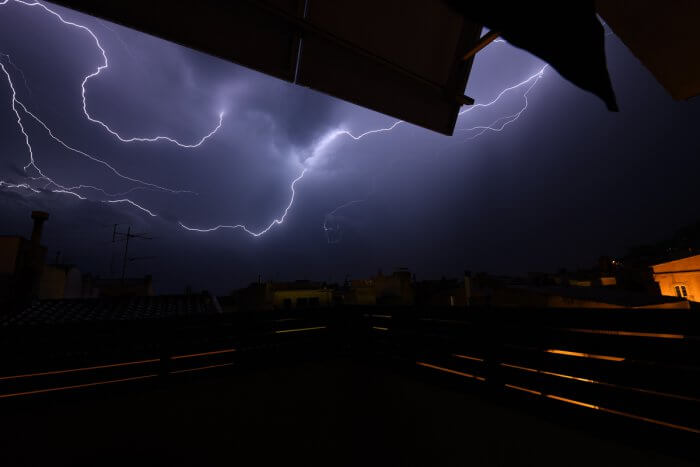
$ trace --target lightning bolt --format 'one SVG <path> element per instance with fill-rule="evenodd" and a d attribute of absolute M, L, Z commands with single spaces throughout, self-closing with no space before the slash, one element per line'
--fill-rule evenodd
<path fill-rule="evenodd" d="M 30 95 L 32 94 L 32 90 L 29 86 L 26 76 L 23 70 L 16 65 L 12 60 L 10 55 L 5 53 L 0 52 L 0 57 L 4 57 L 12 68 L 21 75 L 25 88 Z"/>
<path fill-rule="evenodd" d="M 375 129 L 356 134 L 346 129 L 338 129 L 332 130 L 318 140 L 308 152 L 311 156 L 306 159 L 304 168 L 301 175 L 293 180 L 290 187 L 292 196 L 282 216 L 274 221 L 264 229 L 258 232 L 252 231 L 243 224 L 231 225 L 220 225 L 209 228 L 195 228 L 180 222 L 180 226 L 188 231 L 200 233 L 208 233 L 226 229 L 231 230 L 241 230 L 254 237 L 259 237 L 270 231 L 274 226 L 282 224 L 293 206 L 295 197 L 295 186 L 304 176 L 307 171 L 325 154 L 325 149 L 342 136 L 348 138 L 354 143 L 372 135 L 392 132 L 406 121 L 398 120 L 389 126 Z M 506 95 L 521 88 L 526 88 L 523 95 L 524 105 L 518 112 L 498 119 L 490 125 L 467 128 L 458 128 L 457 131 L 476 131 L 478 132 L 467 140 L 474 139 L 489 131 L 500 132 L 508 125 L 518 120 L 528 107 L 528 94 L 542 78 L 547 67 L 546 65 L 532 75 L 519 83 L 502 89 L 490 102 L 476 104 L 458 113 L 459 117 L 476 110 L 494 106 Z M 337 207 L 325 215 L 323 228 L 332 244 L 330 238 L 338 234 L 340 225 L 330 225 L 336 213 L 350 206 L 366 202 L 373 194 L 374 190 L 365 198 L 349 201 Z"/>
<path fill-rule="evenodd" d="M 185 190 L 177 190 L 150 183 L 143 180 L 125 175 L 108 163 L 90 154 L 75 148 L 69 145 L 55 135 L 45 122 L 44 122 L 27 108 L 22 102 L 17 99 L 13 91 L 13 98 L 16 104 L 30 117 L 43 127 L 50 137 L 52 139 L 69 151 L 82 156 L 94 162 L 103 166 L 120 178 L 124 180 L 136 183 L 152 189 L 164 191 L 177 194 L 189 192 Z M 25 171 L 30 165 L 34 165 L 33 161 L 25 167 Z M 82 184 L 80 187 L 89 187 Z M 9 80 L 9 75 L 6 73 Z"/>
<path fill-rule="evenodd" d="M 459 112 L 458 116 L 461 117 L 466 114 L 477 110 L 494 106 L 506 95 L 521 88 L 525 88 L 523 95 L 523 106 L 515 113 L 497 119 L 489 125 L 482 125 L 465 128 L 458 128 L 454 131 L 467 132 L 475 132 L 474 134 L 458 143 L 459 144 L 475 139 L 487 132 L 501 132 L 509 125 L 518 120 L 523 113 L 527 110 L 529 105 L 528 96 L 532 90 L 543 77 L 548 66 L 545 65 L 538 71 L 524 80 L 514 85 L 502 89 L 490 102 L 475 104 Z M 366 202 L 374 193 L 375 187 L 372 192 L 364 198 L 350 201 L 340 205 L 325 215 L 323 229 L 326 234 L 329 243 L 339 243 L 342 232 L 340 224 L 334 221 L 334 216 L 340 211 L 348 207 Z M 332 132 L 325 138 L 321 139 L 319 145 L 323 148 L 328 145 L 336 138 L 345 135 L 357 141 L 369 135 L 380 133 L 390 132 L 405 121 L 398 121 L 389 127 L 372 130 L 363 133 L 356 136 L 346 130 L 337 130 Z M 506 42 L 501 39 L 495 42 Z"/>
<path fill-rule="evenodd" d="M 303 179 L 309 168 L 304 168 L 299 176 L 292 181 L 290 186 L 291 194 L 291 198 L 282 215 L 282 216 L 274 220 L 265 228 L 257 232 L 250 229 L 243 224 L 231 225 L 219 225 L 215 227 L 203 229 L 190 227 L 181 222 L 178 223 L 185 230 L 193 232 L 208 233 L 224 229 L 231 230 L 240 230 L 254 237 L 261 237 L 270 231 L 274 226 L 283 224 L 294 203 L 296 192 L 296 184 Z"/>
<path fill-rule="evenodd" d="M 136 203 L 129 199 L 118 199 L 116 200 L 109 200 L 103 201 L 103 203 L 112 204 L 122 204 L 124 203 L 129 204 L 153 217 L 157 217 L 157 214 L 154 213 L 148 209 Z"/>
<path fill-rule="evenodd" d="M 24 167 L 25 172 L 30 169 L 34 169 L 39 177 L 28 177 L 32 180 L 42 180 L 46 182 L 45 189 L 52 185 L 55 188 L 50 190 L 52 193 L 70 195 L 82 200 L 87 200 L 87 198 L 77 193 L 78 189 L 86 188 L 89 186 L 83 185 L 75 187 L 67 187 L 62 185 L 44 173 L 37 163 L 35 158 L 34 151 L 29 134 L 25 126 L 20 109 L 26 114 L 38 121 L 49 133 L 52 138 L 60 143 L 65 147 L 71 150 L 103 164 L 111 169 L 116 174 L 125 179 L 138 182 L 144 184 L 147 188 L 168 191 L 175 193 L 176 191 L 163 187 L 123 175 L 107 163 L 76 149 L 69 146 L 56 137 L 46 125 L 26 108 L 26 107 L 17 97 L 17 93 L 11 76 L 5 65 L 0 60 L 0 69 L 7 79 L 11 93 L 11 108 L 16 118 L 16 122 L 24 140 L 29 156 L 29 162 Z M 0 181 L 0 187 L 13 188 L 22 188 L 30 191 L 34 193 L 39 193 L 40 191 L 26 183 L 18 184 Z M 132 201 L 128 204 L 153 214 L 142 206 Z M 90 187 L 101 191 L 106 194 L 107 192 L 96 187 Z"/>
<path fill-rule="evenodd" d="M 182 148 L 195 148 L 199 147 L 216 134 L 223 124 L 224 112 L 220 112 L 218 122 L 214 129 L 197 141 L 189 144 L 180 142 L 176 139 L 166 136 L 144 137 L 125 137 L 121 135 L 104 122 L 93 117 L 88 110 L 87 98 L 86 96 L 87 92 L 86 88 L 89 81 L 97 77 L 105 70 L 109 69 L 109 60 L 106 52 L 96 34 L 88 27 L 65 19 L 62 15 L 43 4 L 37 1 L 31 2 L 24 0 L 0 0 L 0 6 L 6 5 L 11 1 L 30 7 L 38 7 L 58 19 L 61 23 L 81 30 L 90 35 L 99 50 L 102 57 L 102 63 L 97 67 L 95 71 L 85 76 L 82 81 L 81 85 L 82 107 L 85 117 L 91 122 L 100 126 L 106 131 L 123 143 L 144 142 L 153 142 L 166 141 L 174 144 Z"/>
<path fill-rule="evenodd" d="M 373 180 L 373 187 L 369 194 L 363 198 L 352 200 L 338 206 L 327 214 L 324 218 L 323 229 L 327 237 L 328 243 L 340 243 L 342 236 L 342 229 L 340 224 L 335 219 L 336 215 L 341 211 L 352 206 L 361 204 L 367 202 L 374 194 L 376 190 L 376 176 Z"/>
<path fill-rule="evenodd" d="M 84 190 L 91 190 L 99 192 L 108 197 L 124 196 L 139 190 L 161 191 L 174 194 L 193 193 L 187 190 L 178 190 L 148 182 L 144 180 L 126 175 L 102 159 L 72 146 L 56 136 L 51 128 L 19 99 L 11 74 L 1 59 L 5 59 L 22 77 L 27 90 L 32 93 L 23 71 L 13 63 L 8 54 L 0 53 L 0 69 L 7 79 L 11 95 L 11 108 L 16 117 L 16 121 L 29 155 L 29 161 L 24 167 L 25 172 L 32 168 L 39 177 L 27 177 L 31 180 L 41 180 L 46 182 L 44 189 L 57 194 L 63 194 L 75 197 L 81 200 L 89 199 L 77 192 Z M 24 124 L 22 114 L 31 118 L 46 131 L 51 138 L 65 149 L 104 167 L 120 179 L 139 185 L 121 193 L 110 193 L 103 189 L 92 185 L 81 184 L 73 187 L 66 187 L 47 175 L 37 163 L 29 134 Z M 220 112 L 217 125 L 199 140 L 193 143 L 184 143 L 167 136 L 143 137 L 124 137 L 110 127 L 104 122 L 93 117 L 88 111 L 86 87 L 89 81 L 97 77 L 105 70 L 109 68 L 109 62 L 106 52 L 95 33 L 86 26 L 69 21 L 57 12 L 37 1 L 32 2 L 23 0 L 0 0 L 0 6 L 7 6 L 10 2 L 32 8 L 37 7 L 59 20 L 62 24 L 82 30 L 90 35 L 101 54 L 103 61 L 94 72 L 85 76 L 81 83 L 82 108 L 85 116 L 89 121 L 98 125 L 123 143 L 132 143 L 136 142 L 149 143 L 164 141 L 172 143 L 182 148 L 190 149 L 199 147 L 216 134 L 223 125 L 224 112 Z M 155 213 L 131 199 L 114 199 L 100 202 L 112 204 L 128 204 L 155 218 Z M 15 183 L 0 181 L 0 187 L 15 189 L 24 189 L 36 193 L 41 192 L 27 183 Z"/>
<path fill-rule="evenodd" d="M 11 189 L 22 189 L 31 191 L 35 193 L 41 193 L 41 191 L 34 188 L 26 183 L 16 184 L 11 183 L 0 180 L 0 187 L 3 187 Z"/>
<path fill-rule="evenodd" d="M 310 157 L 306 160 L 304 169 L 301 175 L 292 181 L 291 188 L 292 195 L 282 217 L 277 219 L 266 228 L 257 233 L 242 224 L 232 225 L 220 225 L 210 228 L 196 228 L 188 226 L 180 222 L 181 227 L 191 232 L 208 233 L 224 229 L 241 230 L 255 237 L 259 237 L 265 234 L 275 226 L 283 223 L 294 203 L 295 193 L 295 185 L 325 152 L 324 150 L 339 138 L 344 137 L 350 138 L 353 142 L 357 142 L 369 136 L 378 134 L 392 132 L 406 121 L 398 120 L 389 126 L 375 129 L 356 134 L 346 129 L 336 129 L 329 132 L 318 140 L 309 151 Z M 476 110 L 494 106 L 506 95 L 518 89 L 525 87 L 523 107 L 516 113 L 497 119 L 492 125 L 458 129 L 458 131 L 478 131 L 470 139 L 474 139 L 489 131 L 500 132 L 508 125 L 518 120 L 528 107 L 528 94 L 543 76 L 547 67 L 546 65 L 533 75 L 514 85 L 505 88 L 498 93 L 496 97 L 489 102 L 474 105 L 460 112 L 459 117 Z M 325 215 L 323 228 L 327 235 L 339 230 L 340 226 L 329 226 L 334 214 L 347 207 L 367 201 L 371 194 L 362 199 L 349 201 L 337 207 Z"/>
<path fill-rule="evenodd" d="M 0 69 L 7 79 L 11 93 L 11 108 L 16 117 L 16 121 L 29 155 L 29 161 L 24 170 L 33 169 L 38 175 L 29 179 L 45 182 L 44 189 L 54 193 L 71 196 L 86 202 L 88 197 L 78 192 L 95 191 L 109 198 L 119 198 L 98 201 L 109 204 L 125 204 L 133 207 L 152 217 L 157 217 L 156 213 L 128 198 L 123 197 L 138 190 L 160 191 L 176 194 L 193 192 L 158 185 L 124 174 L 102 159 L 72 146 L 56 136 L 52 129 L 34 113 L 18 98 L 11 74 L 0 59 Z M 63 186 L 43 172 L 36 161 L 29 134 L 25 126 L 22 115 L 29 117 L 46 131 L 51 138 L 69 152 L 79 155 L 111 171 L 117 178 L 138 185 L 120 193 L 111 193 L 93 185 L 82 184 L 74 186 Z M 102 60 L 95 70 L 83 78 L 81 85 L 82 111 L 87 120 L 103 129 L 121 143 L 148 143 L 167 142 L 184 149 L 195 149 L 203 145 L 221 129 L 225 115 L 222 111 L 218 116 L 218 121 L 212 130 L 196 141 L 187 143 L 168 136 L 138 137 L 123 136 L 103 121 L 96 118 L 89 112 L 87 98 L 87 87 L 90 81 L 100 76 L 110 65 L 106 51 L 96 34 L 88 27 L 65 19 L 62 15 L 40 2 L 23 0 L 0 0 L 0 6 L 14 3 L 33 8 L 37 8 L 54 17 L 63 24 L 83 31 L 91 37 L 100 53 Z M 187 231 L 203 233 L 221 230 L 240 230 L 254 237 L 261 237 L 275 227 L 284 223 L 295 202 L 297 184 L 304 178 L 315 160 L 323 155 L 326 148 L 339 138 L 345 137 L 357 142 L 372 135 L 392 132 L 405 122 L 400 119 L 389 126 L 370 130 L 357 135 L 346 129 L 337 129 L 330 132 L 314 144 L 301 172 L 290 184 L 290 199 L 281 216 L 275 219 L 264 229 L 256 231 L 243 224 L 229 225 L 220 225 L 210 228 L 192 228 L 180 220 L 179 225 Z M 494 106 L 505 94 L 526 86 L 523 108 L 514 114 L 499 118 L 490 125 L 467 128 L 458 128 L 457 131 L 476 132 L 468 139 L 473 139 L 489 131 L 500 132 L 507 126 L 519 119 L 528 107 L 528 94 L 542 77 L 546 67 L 519 84 L 504 89 L 492 101 L 485 104 L 477 104 L 459 113 L 459 117 L 474 110 Z M 323 229 L 329 232 L 328 220 L 339 211 L 353 205 L 366 201 L 370 195 L 365 198 L 346 202 L 327 214 Z M 15 183 L 0 181 L 0 187 L 12 189 L 22 189 L 37 193 L 41 191 L 27 183 Z M 10 65 L 21 73 L 29 90 L 24 73 L 15 66 L 8 55 L 2 54 Z"/>
<path fill-rule="evenodd" d="M 477 104 L 461 112 L 460 116 L 477 108 L 483 108 L 492 106 L 496 103 L 506 94 L 522 87 L 527 88 L 523 94 L 523 99 L 524 103 L 522 108 L 514 114 L 498 118 L 489 125 L 481 126 L 475 126 L 468 128 L 457 128 L 456 131 L 470 132 L 475 131 L 476 133 L 464 141 L 466 141 L 474 139 L 489 131 L 496 132 L 504 131 L 505 127 L 518 120 L 522 114 L 526 111 L 529 105 L 528 95 L 531 91 L 543 77 L 548 65 L 544 65 L 539 71 L 518 84 L 504 89 L 490 102 L 486 104 Z"/>

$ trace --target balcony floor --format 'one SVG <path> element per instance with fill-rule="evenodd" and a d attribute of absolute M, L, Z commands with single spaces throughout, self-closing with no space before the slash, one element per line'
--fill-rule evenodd
<path fill-rule="evenodd" d="M 3 401 L 0 456 L 3 466 L 70 465 L 197 465 L 315 465 L 334 466 L 399 465 L 592 466 L 680 466 L 692 464 L 643 450 L 544 420 L 451 387 L 408 377 L 398 372 L 341 358 L 283 367 L 241 371 L 230 371 L 145 387 L 72 391 L 72 395 L 42 396 L 15 402 Z"/>

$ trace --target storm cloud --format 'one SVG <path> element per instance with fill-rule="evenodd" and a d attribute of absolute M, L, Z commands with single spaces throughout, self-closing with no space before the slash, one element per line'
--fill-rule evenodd
<path fill-rule="evenodd" d="M 12 3 L 0 7 L 0 52 L 8 54 L 23 74 L 8 65 L 20 99 L 70 145 L 101 158 L 126 175 L 185 192 L 180 194 L 137 189 L 128 196 L 159 215 L 155 219 L 128 205 L 101 203 L 109 198 L 98 192 L 80 191 L 88 200 L 44 190 L 43 183 L 32 182 L 42 193 L 18 189 L 0 189 L 0 233 L 27 233 L 31 208 L 50 211 L 45 241 L 50 250 L 91 273 L 107 275 L 120 246 L 111 244 L 113 224 L 132 225 L 135 231 L 148 232 L 154 239 L 133 244 L 134 257 L 150 257 L 130 264 L 129 275 L 153 273 L 158 292 L 177 291 L 186 285 L 224 293 L 257 277 L 335 280 L 374 273 L 377 268 L 409 267 L 421 277 L 459 274 L 464 269 L 510 273 L 589 265 L 601 254 L 620 255 L 627 246 L 668 235 L 674 228 L 699 218 L 694 174 L 698 170 L 700 103 L 673 101 L 614 35 L 608 36 L 609 67 L 622 112 L 612 115 L 595 97 L 571 85 L 549 68 L 527 94 L 527 108 L 517 120 L 497 132 L 458 131 L 449 138 L 407 124 L 358 140 L 339 135 L 309 162 L 318 143 L 334 131 L 345 130 L 357 134 L 394 125 L 394 119 L 126 28 L 53 6 L 68 19 L 92 28 L 108 54 L 110 67 L 86 85 L 89 112 L 126 137 L 166 135 L 184 142 L 196 141 L 216 126 L 220 112 L 225 114 L 220 132 L 200 147 L 186 150 L 170 143 L 123 143 L 83 116 L 80 82 L 102 62 L 98 47 L 86 32 L 64 25 L 43 11 Z M 63 185 L 95 185 L 115 194 L 140 186 L 115 176 L 109 169 L 59 147 L 39 125 L 27 118 L 25 122 L 39 166 Z M 501 91 L 537 73 L 545 64 L 524 52 L 499 41 L 478 55 L 466 93 L 482 103 L 491 102 Z M 24 184 L 28 153 L 11 108 L 10 88 L 0 79 L 0 180 Z M 505 94 L 495 105 L 463 114 L 457 129 L 485 126 L 524 109 L 524 86 Z M 281 216 L 291 197 L 290 183 L 307 166 L 309 170 L 297 186 L 295 202 L 284 222 L 257 239 L 240 230 L 221 230 L 207 234 L 184 231 L 178 222 L 203 228 L 242 223 L 257 232 Z M 331 243 L 323 227 L 327 214 L 352 200 L 357 200 L 334 214 L 333 226 L 340 233 Z"/>

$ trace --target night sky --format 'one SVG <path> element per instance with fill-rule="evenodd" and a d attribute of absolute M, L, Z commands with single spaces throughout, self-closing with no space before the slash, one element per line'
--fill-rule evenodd
<path fill-rule="evenodd" d="M 64 260 L 78 265 L 82 271 L 109 277 L 112 258 L 124 245 L 110 243 L 115 222 L 154 238 L 132 243 L 129 276 L 152 273 L 157 292 L 179 292 L 186 286 L 223 293 L 257 279 L 312 279 L 338 281 L 408 266 L 420 278 L 455 276 L 466 270 L 511 274 L 593 265 L 601 254 L 620 255 L 631 245 L 659 240 L 700 217 L 698 173 L 700 169 L 700 99 L 676 103 L 614 35 L 607 36 L 608 62 L 621 113 L 610 113 L 598 98 L 569 84 L 548 67 L 542 77 L 503 95 L 494 105 L 464 113 L 457 126 L 464 129 L 502 123 L 527 105 L 520 118 L 497 131 L 458 131 L 450 138 L 407 124 L 355 141 L 343 134 L 324 145 L 331 133 L 344 129 L 356 135 L 394 125 L 394 119 L 137 32 L 53 6 L 66 19 L 89 27 L 97 35 L 109 58 L 110 67 L 86 84 L 89 113 L 126 138 L 163 135 L 191 145 L 216 128 L 220 112 L 225 112 L 222 128 L 201 146 L 190 150 L 165 141 L 123 143 L 83 115 L 80 84 L 103 60 L 88 32 L 64 24 L 42 10 L 11 3 L 0 7 L 0 53 L 9 54 L 0 58 L 12 78 L 19 100 L 67 144 L 103 160 L 127 176 L 183 193 L 138 189 L 126 195 L 110 196 L 89 188 L 77 191 L 85 200 L 29 178 L 37 175 L 33 169 L 23 170 L 30 158 L 13 111 L 10 87 L 4 74 L 0 74 L 0 179 L 6 183 L 29 183 L 41 193 L 5 186 L 0 191 L 0 234 L 30 234 L 32 208 L 51 212 L 44 239 L 52 259 L 59 250 Z M 63 148 L 20 109 L 40 169 L 62 186 L 93 185 L 113 194 L 145 186 L 120 178 L 104 166 Z M 545 64 L 527 53 L 499 41 L 478 54 L 466 93 L 482 104 L 494 100 L 501 90 L 534 76 Z M 296 198 L 283 223 L 257 238 L 241 230 L 223 229 L 209 233 L 187 232 L 178 223 L 200 228 L 241 224 L 258 233 L 283 214 L 291 196 L 290 182 L 308 169 L 296 186 Z M 103 202 L 128 198 L 157 214 L 155 218 L 129 204 Z"/>

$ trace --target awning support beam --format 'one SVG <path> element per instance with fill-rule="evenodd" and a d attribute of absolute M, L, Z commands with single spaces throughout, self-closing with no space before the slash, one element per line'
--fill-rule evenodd
<path fill-rule="evenodd" d="M 462 57 L 462 61 L 466 61 L 470 59 L 474 56 L 480 51 L 500 36 L 500 31 L 491 31 L 485 35 Z"/>

